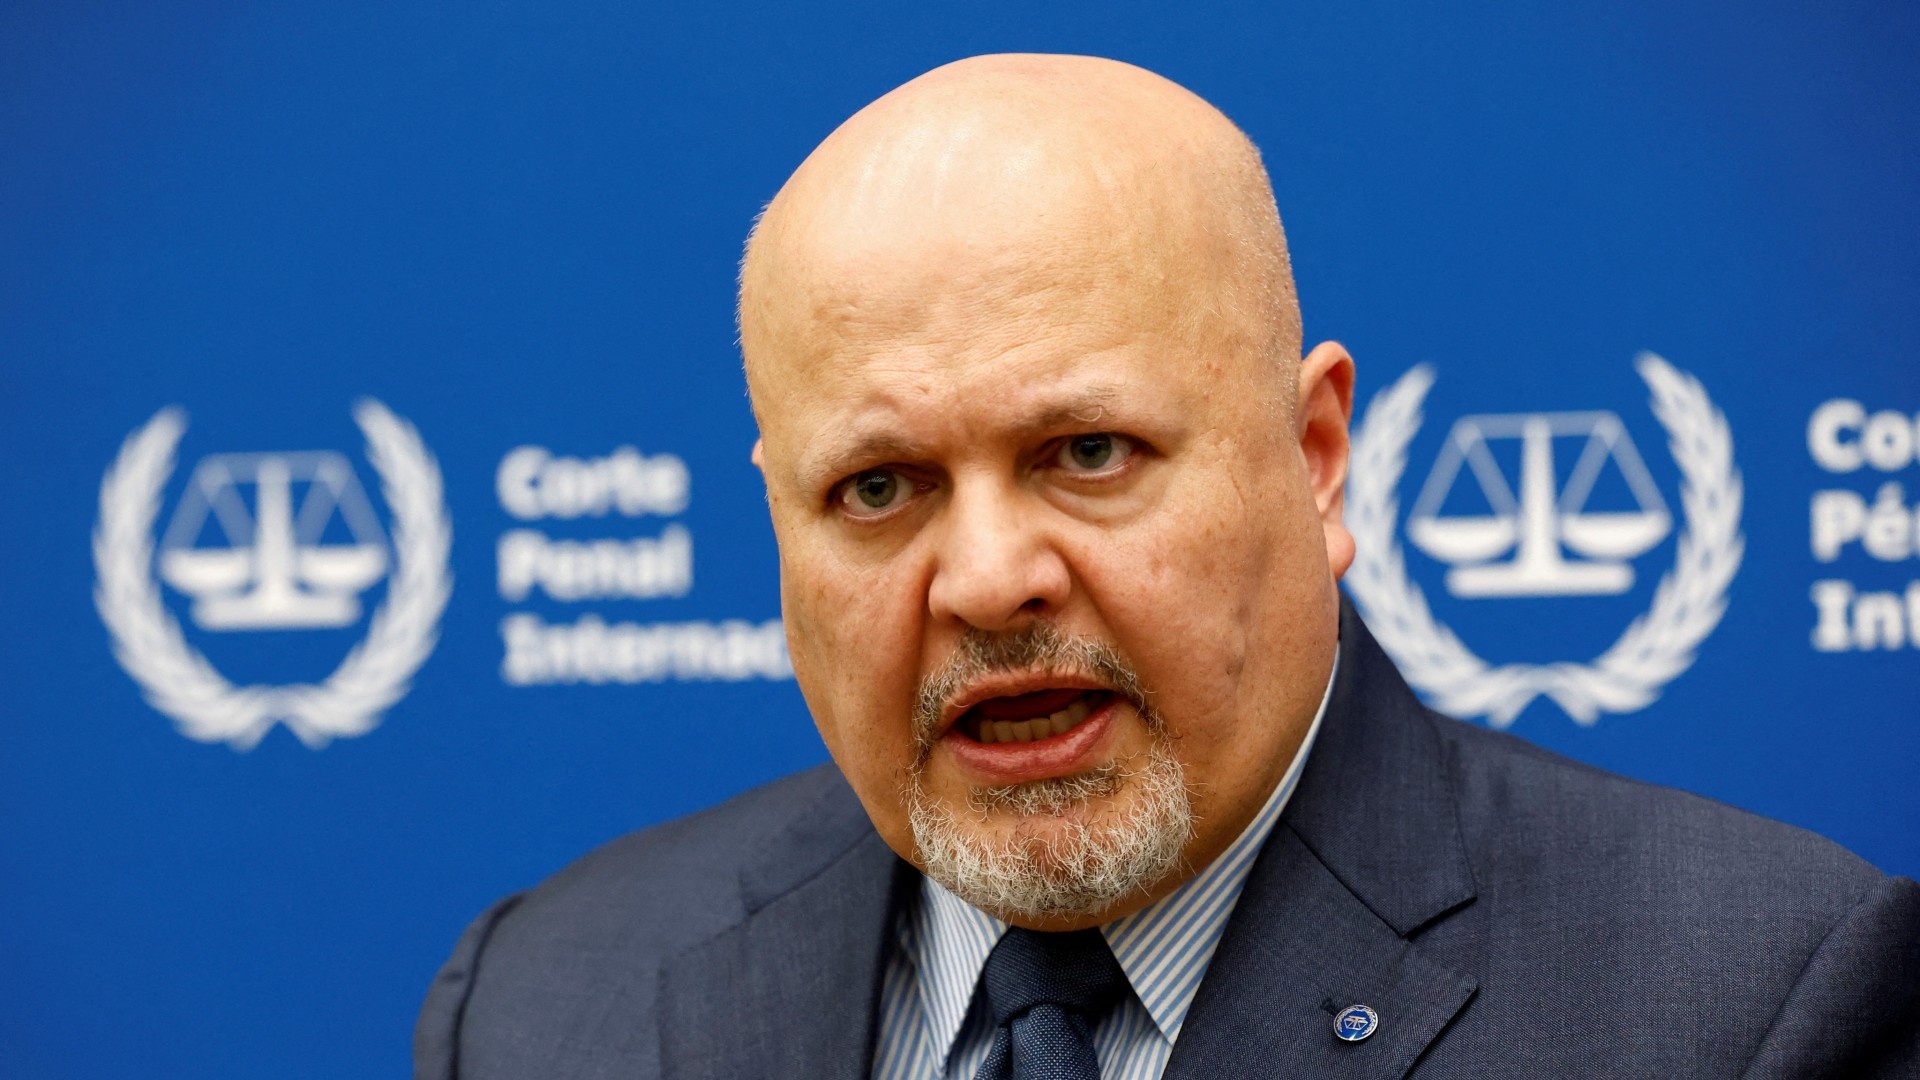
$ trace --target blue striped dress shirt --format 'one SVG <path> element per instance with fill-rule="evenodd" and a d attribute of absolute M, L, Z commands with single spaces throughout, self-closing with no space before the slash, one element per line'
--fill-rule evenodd
<path fill-rule="evenodd" d="M 1249 826 L 1217 859 L 1169 895 L 1138 912 L 1100 927 L 1133 990 L 1094 1030 L 1094 1044 L 1102 1078 L 1109 1080 L 1157 1080 L 1162 1074 L 1189 1009 L 1253 863 L 1297 783 L 1326 709 L 1332 686 L 1331 674 L 1319 709 L 1289 768 Z M 983 1004 L 975 1004 L 975 989 L 987 959 L 1008 924 L 966 903 L 938 884 L 923 877 L 917 903 L 900 912 L 883 978 L 873 1073 L 874 1080 L 972 1080 L 990 1049 L 995 1030 Z"/>

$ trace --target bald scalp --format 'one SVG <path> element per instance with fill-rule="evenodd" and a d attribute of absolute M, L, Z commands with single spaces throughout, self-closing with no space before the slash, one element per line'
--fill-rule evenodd
<path fill-rule="evenodd" d="M 1161 76 L 1115 61 L 1077 56 L 999 55 L 967 59 L 933 70 L 878 99 L 841 125 L 797 169 L 753 226 L 741 266 L 738 319 L 749 389 L 756 406 L 786 378 L 805 377 L 830 360 L 845 330 L 878 321 L 907 330 L 957 306 L 991 306 L 1043 318 L 1061 299 L 1103 288 L 1117 319 L 1147 311 L 1195 347 L 1251 353 L 1262 373 L 1279 373 L 1278 400 L 1291 407 L 1302 332 L 1286 244 L 1266 171 L 1252 142 L 1211 104 Z"/>

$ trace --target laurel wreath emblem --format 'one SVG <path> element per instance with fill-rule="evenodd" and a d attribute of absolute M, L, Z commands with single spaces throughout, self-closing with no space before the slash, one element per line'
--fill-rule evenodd
<path fill-rule="evenodd" d="M 93 551 L 97 577 L 95 601 L 119 661 L 140 685 L 150 705 L 172 718 L 183 735 L 204 742 L 226 742 L 240 751 L 252 748 L 277 723 L 284 723 L 307 747 L 321 748 L 334 738 L 362 735 L 377 725 L 383 713 L 407 693 L 412 679 L 437 643 L 438 623 L 452 590 L 448 562 L 452 535 L 438 466 L 412 425 L 372 399 L 363 399 L 353 410 L 393 517 L 395 563 L 386 598 L 371 618 L 367 636 L 351 650 L 333 674 L 320 684 L 234 686 L 186 641 L 179 623 L 166 607 L 154 574 L 153 527 L 187 421 L 182 409 L 164 408 L 126 440 L 103 481 Z"/>
<path fill-rule="evenodd" d="M 1669 448 L 1681 472 L 1685 530 L 1678 539 L 1675 566 L 1658 582 L 1650 609 L 1634 620 L 1614 644 L 1591 663 L 1489 664 L 1469 650 L 1449 628 L 1434 619 L 1422 590 L 1409 578 L 1397 536 L 1398 485 L 1405 468 L 1407 447 L 1422 423 L 1421 406 L 1436 377 L 1428 365 L 1418 365 L 1371 399 L 1353 442 L 1346 520 L 1356 542 L 1357 556 L 1344 580 L 1373 633 L 1395 659 L 1402 673 L 1437 709 L 1459 717 L 1481 716 L 1503 729 L 1537 696 L 1550 697 L 1578 723 L 1591 726 L 1602 713 L 1631 713 L 1655 701 L 1664 686 L 1694 663 L 1696 650 L 1725 614 L 1727 590 L 1743 558 L 1744 540 L 1738 529 L 1744 495 L 1727 422 L 1696 379 L 1653 353 L 1642 352 L 1634 365 L 1651 392 L 1651 410 L 1669 434 Z"/>

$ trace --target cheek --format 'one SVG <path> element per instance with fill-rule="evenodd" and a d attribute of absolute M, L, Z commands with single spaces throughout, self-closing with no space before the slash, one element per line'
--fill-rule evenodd
<path fill-rule="evenodd" d="M 1191 760 L 1212 758 L 1220 749 L 1244 745 L 1248 733 L 1241 724 L 1265 702 L 1287 701 L 1288 661 L 1303 630 L 1301 615 L 1323 604 L 1328 574 L 1317 515 L 1301 513 L 1284 491 L 1223 484 L 1199 498 L 1181 501 L 1083 548 L 1083 576 L 1101 619 L 1135 663 L 1182 743 L 1181 755 Z"/>
<path fill-rule="evenodd" d="M 1250 592 L 1261 575 L 1261 550 L 1267 546 L 1263 523 L 1239 511 L 1242 504 L 1190 500 L 1089 544 L 1084 558 L 1100 568 L 1087 574 L 1093 599 L 1117 631 L 1137 640 L 1129 646 L 1141 664 L 1154 654 L 1186 658 L 1179 669 L 1220 676 L 1239 666 L 1226 658 L 1241 655 Z"/>
<path fill-rule="evenodd" d="M 856 783 L 891 783 L 890 774 L 912 759 L 910 717 L 917 676 L 919 611 L 923 609 L 908 581 L 898 572 L 886 568 L 848 566 L 843 560 L 808 552 L 799 545 L 783 543 L 781 565 L 782 606 L 796 678 L 829 752 Z"/>

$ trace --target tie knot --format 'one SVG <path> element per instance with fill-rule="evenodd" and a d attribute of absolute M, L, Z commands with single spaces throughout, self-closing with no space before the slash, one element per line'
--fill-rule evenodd
<path fill-rule="evenodd" d="M 1127 990 L 1126 976 L 1097 928 L 1056 934 L 1011 927 L 991 952 L 981 979 L 996 1025 L 1005 1025 L 1038 1004 L 1051 1003 L 1079 1014 L 1091 1023 L 1103 1015 Z"/>

